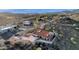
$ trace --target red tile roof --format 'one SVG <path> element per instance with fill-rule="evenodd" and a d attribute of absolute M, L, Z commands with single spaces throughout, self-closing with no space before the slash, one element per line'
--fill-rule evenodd
<path fill-rule="evenodd" d="M 35 31 L 35 33 L 36 35 L 47 38 L 49 34 L 50 33 L 44 30 L 38 29 Z"/>

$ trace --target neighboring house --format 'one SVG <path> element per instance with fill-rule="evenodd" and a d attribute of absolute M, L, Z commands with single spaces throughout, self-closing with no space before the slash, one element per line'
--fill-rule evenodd
<path fill-rule="evenodd" d="M 32 21 L 27 21 L 29 20 L 23 22 L 24 27 L 25 26 L 32 26 L 33 25 Z"/>
<path fill-rule="evenodd" d="M 37 38 L 38 37 L 35 37 L 31 34 L 27 33 L 29 34 L 23 35 L 19 35 L 19 34 L 12 37 L 7 41 L 10 41 L 13 46 L 14 44 L 20 42 L 28 44 L 32 44 L 31 43 L 33 44 Z"/>
<path fill-rule="evenodd" d="M 0 33 L 3 33 L 8 31 L 9 30 L 13 30 L 18 26 L 16 25 L 11 25 L 9 26 L 0 26 Z"/>

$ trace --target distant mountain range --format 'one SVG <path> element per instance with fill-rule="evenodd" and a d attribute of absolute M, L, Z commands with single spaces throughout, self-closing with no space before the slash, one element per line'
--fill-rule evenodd
<path fill-rule="evenodd" d="M 79 9 L 0 9 L 0 13 L 8 13 L 6 14 L 11 13 L 24 14 L 39 14 L 52 13 L 79 13 Z"/>
<path fill-rule="evenodd" d="M 79 9 L 73 9 L 71 10 L 63 11 L 63 13 L 79 13 Z"/>
<path fill-rule="evenodd" d="M 26 14 L 35 14 L 48 13 L 56 13 L 66 11 L 70 11 L 70 9 L 0 9 L 0 12 L 3 13 L 13 13 Z"/>

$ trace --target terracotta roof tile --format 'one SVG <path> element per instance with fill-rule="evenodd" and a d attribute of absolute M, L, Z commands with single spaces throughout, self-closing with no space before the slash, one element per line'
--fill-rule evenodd
<path fill-rule="evenodd" d="M 49 34 L 50 33 L 44 30 L 38 29 L 35 31 L 35 34 L 39 36 L 46 37 L 47 38 Z"/>

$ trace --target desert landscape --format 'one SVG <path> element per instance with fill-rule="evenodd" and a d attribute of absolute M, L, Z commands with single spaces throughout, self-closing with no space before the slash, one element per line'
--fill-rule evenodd
<path fill-rule="evenodd" d="M 12 13 L 8 13 L 4 12 L 0 13 L 0 50 L 79 50 L 79 11 L 78 9 L 76 10 L 68 11 L 70 10 L 59 12 L 46 13 L 30 14 L 24 14 Z"/>

